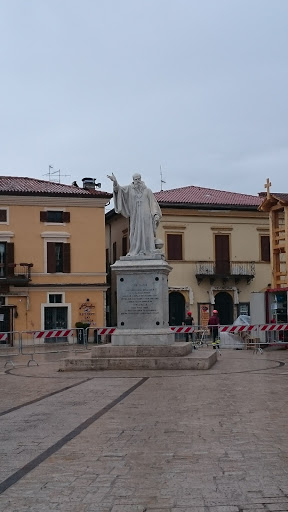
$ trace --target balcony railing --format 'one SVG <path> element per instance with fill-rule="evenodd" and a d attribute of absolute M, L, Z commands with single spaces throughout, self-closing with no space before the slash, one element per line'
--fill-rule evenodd
<path fill-rule="evenodd" d="M 246 279 L 248 283 L 255 277 L 255 262 L 240 262 L 218 261 L 217 262 L 211 261 L 204 261 L 196 263 L 196 276 L 198 283 L 202 281 L 206 277 L 210 278 L 211 283 L 212 282 L 219 278 L 226 281 L 232 277 L 237 283 L 242 278 Z"/>
<path fill-rule="evenodd" d="M 13 263 L 8 265 L 0 264 L 0 282 L 10 285 L 23 286 L 27 285 L 31 279 L 31 269 L 34 265 L 31 263 L 21 263 L 17 264 Z"/>

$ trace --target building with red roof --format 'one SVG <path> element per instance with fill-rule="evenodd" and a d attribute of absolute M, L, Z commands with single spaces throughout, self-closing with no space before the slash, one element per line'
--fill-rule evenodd
<path fill-rule="evenodd" d="M 14 331 L 27 331 L 75 328 L 75 323 L 82 321 L 92 326 L 105 324 L 106 284 L 105 250 L 105 207 L 112 195 L 98 189 L 94 179 L 84 177 L 82 188 L 76 184 L 70 185 L 24 177 L 0 176 L 0 331 L 9 333 L 8 343 L 18 343 L 18 338 Z M 65 344 L 68 338 L 59 337 Z M 44 344 L 44 338 L 39 341 Z"/>
<path fill-rule="evenodd" d="M 169 263 L 173 268 L 169 276 L 169 301 L 170 325 L 181 325 L 187 312 L 191 310 L 196 324 L 206 324 L 213 309 L 219 310 L 221 324 L 230 324 L 241 314 L 250 314 L 250 305 L 251 293 L 266 288 L 271 282 L 269 227 L 268 213 L 258 210 L 263 200 L 262 193 L 256 196 L 195 186 L 187 186 L 169 190 L 163 190 L 154 194 L 161 208 L 162 216 L 157 235 L 164 243 L 164 252 Z M 128 221 L 112 210 L 106 214 L 106 255 L 109 263 L 115 262 L 121 255 L 125 255 L 129 249 Z M 115 284 L 111 275 L 111 290 L 107 297 L 111 313 L 111 325 L 116 323 Z"/>

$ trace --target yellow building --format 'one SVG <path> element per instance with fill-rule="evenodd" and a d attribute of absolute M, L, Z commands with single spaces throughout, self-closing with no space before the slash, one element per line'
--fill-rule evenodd
<path fill-rule="evenodd" d="M 0 176 L 0 332 L 74 328 L 76 322 L 80 321 L 100 326 L 105 325 L 106 305 L 105 228 L 105 206 L 112 195 L 95 189 L 95 180 L 88 178 L 83 179 L 83 188 L 23 177 L 8 177 Z"/>
<path fill-rule="evenodd" d="M 169 303 L 170 325 L 180 325 L 184 319 L 187 312 L 191 311 L 196 324 L 206 325 L 209 317 L 215 307 L 219 312 L 221 324 L 230 324 L 241 314 L 250 314 L 250 305 L 251 293 L 264 289 L 271 283 L 269 228 L 268 214 L 257 210 L 263 199 L 256 196 L 227 192 L 199 187 L 189 186 L 177 189 L 158 192 L 155 196 L 159 202 L 163 215 L 156 236 L 163 240 L 166 258 L 173 268 L 169 276 Z M 112 210 L 106 214 L 106 237 L 107 259 L 111 265 L 129 250 L 128 221 Z M 113 276 L 109 276 L 112 285 L 107 298 L 111 310 L 110 321 L 113 326 L 116 322 L 116 291 Z"/>

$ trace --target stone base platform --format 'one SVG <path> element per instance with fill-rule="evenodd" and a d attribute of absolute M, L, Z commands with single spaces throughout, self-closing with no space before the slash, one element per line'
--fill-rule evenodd
<path fill-rule="evenodd" d="M 112 345 L 117 346 L 122 346 L 124 349 L 124 346 L 139 346 L 141 345 L 150 346 L 172 345 L 175 341 L 175 333 L 169 328 L 153 329 L 117 329 L 113 335 L 112 333 L 111 339 Z"/>
<path fill-rule="evenodd" d="M 92 370 L 139 370 L 143 369 L 148 370 L 203 370 L 208 369 L 216 363 L 217 359 L 217 351 L 206 349 L 192 350 L 192 343 L 178 343 L 167 346 L 114 346 L 110 345 L 97 346 L 92 349 L 92 356 L 68 358 L 61 361 L 60 371 L 67 371 Z"/>

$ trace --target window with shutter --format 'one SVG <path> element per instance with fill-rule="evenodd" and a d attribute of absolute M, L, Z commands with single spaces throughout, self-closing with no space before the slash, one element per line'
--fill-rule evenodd
<path fill-rule="evenodd" d="M 6 271 L 6 275 L 10 275 L 8 276 L 14 275 L 14 269 L 15 265 L 14 258 L 14 243 L 7 243 L 6 246 L 6 266 L 7 270 Z"/>
<path fill-rule="evenodd" d="M 47 273 L 55 273 L 56 271 L 56 265 L 55 246 L 55 242 L 47 242 Z"/>
<path fill-rule="evenodd" d="M 63 222 L 65 223 L 69 223 L 70 221 L 70 212 L 63 212 Z"/>
<path fill-rule="evenodd" d="M 47 242 L 47 273 L 71 273 L 71 266 L 70 259 L 71 261 L 70 250 L 70 243 L 54 242 Z"/>
<path fill-rule="evenodd" d="M 71 271 L 71 261 L 70 248 L 70 244 L 68 243 L 64 243 L 63 245 L 62 243 L 63 255 L 63 272 L 66 273 L 70 273 Z"/>
<path fill-rule="evenodd" d="M 230 275 L 230 239 L 229 235 L 215 235 L 215 256 L 216 270 L 216 274 L 221 275 Z"/>
<path fill-rule="evenodd" d="M 182 260 L 183 258 L 182 243 L 182 234 L 167 234 L 167 259 L 170 260 Z"/>
<path fill-rule="evenodd" d="M 5 209 L 0 209 L 0 222 L 6 223 L 7 221 L 7 210 Z"/>
<path fill-rule="evenodd" d="M 7 251 L 6 250 L 6 242 L 0 242 L 0 277 L 2 278 L 6 276 L 6 255 Z"/>
<path fill-rule="evenodd" d="M 40 211 L 40 220 L 41 222 L 54 223 L 69 223 L 70 221 L 70 212 L 66 212 L 58 210 L 49 210 L 45 211 Z"/>
<path fill-rule="evenodd" d="M 266 262 L 270 262 L 270 239 L 269 235 L 262 235 L 260 238 L 260 243 L 261 253 L 260 255 L 261 261 Z"/>

